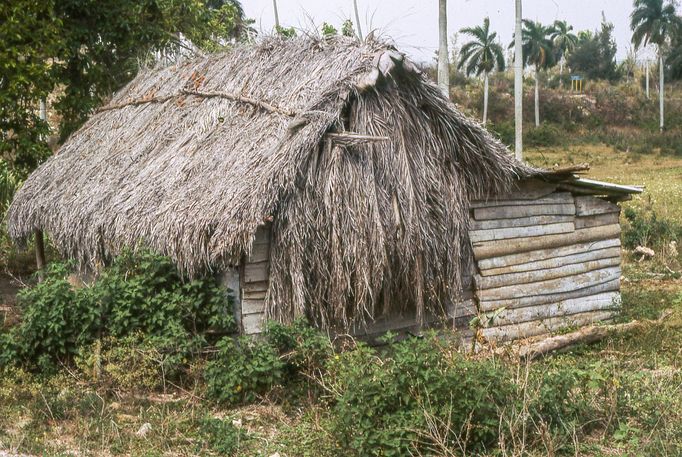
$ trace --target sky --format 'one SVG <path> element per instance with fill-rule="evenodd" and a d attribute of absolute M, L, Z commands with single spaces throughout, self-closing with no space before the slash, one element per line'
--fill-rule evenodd
<path fill-rule="evenodd" d="M 363 33 L 373 29 L 381 36 L 391 38 L 401 50 L 417 61 L 431 61 L 438 46 L 438 0 L 357 0 Z M 614 23 L 614 35 L 618 49 L 617 59 L 623 59 L 631 47 L 630 40 L 629 16 L 632 10 L 632 0 L 523 0 L 523 17 L 549 24 L 558 19 L 567 21 L 577 30 L 595 30 L 600 28 L 602 10 L 608 21 Z M 514 0 L 448 0 L 448 36 L 452 35 L 464 27 L 481 24 L 486 16 L 490 17 L 492 30 L 496 31 L 505 45 L 511 42 L 514 28 Z M 308 30 L 327 22 L 339 28 L 344 19 L 352 18 L 352 0 L 277 0 L 280 24 Z M 255 29 L 265 33 L 271 32 L 274 26 L 273 0 L 241 0 L 247 16 L 256 20 Z M 638 58 L 646 56 L 640 51 Z M 460 44 L 465 40 L 460 38 Z"/>

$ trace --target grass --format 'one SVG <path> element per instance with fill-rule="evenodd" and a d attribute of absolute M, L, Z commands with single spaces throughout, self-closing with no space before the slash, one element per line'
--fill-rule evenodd
<path fill-rule="evenodd" d="M 0 449 L 37 455 L 175 455 L 320 456 L 344 455 L 328 432 L 330 413 L 323 401 L 284 406 L 264 399 L 259 404 L 233 409 L 222 408 L 203 399 L 201 381 L 191 390 L 170 390 L 165 393 L 123 392 L 102 391 L 72 371 L 64 370 L 59 375 L 44 379 L 17 370 L 6 374 L 0 383 Z M 658 274 L 663 264 L 628 260 L 624 267 L 622 320 L 657 319 L 665 309 L 673 312 L 659 325 L 651 325 L 625 335 L 613 336 L 597 344 L 578 347 L 534 363 L 530 368 L 513 361 L 521 383 L 527 369 L 542 371 L 559 368 L 587 373 L 593 395 L 585 400 L 593 403 L 597 416 L 566 427 L 583 432 L 582 438 L 567 442 L 541 432 L 542 424 L 533 424 L 543 447 L 530 450 L 522 440 L 505 444 L 495 455 L 571 455 L 594 456 L 637 455 L 647 456 L 682 455 L 682 281 L 674 275 Z M 588 161 L 593 167 L 589 177 L 627 184 L 646 185 L 646 193 L 625 204 L 635 208 L 654 207 L 661 216 L 682 223 L 682 160 L 665 156 L 622 153 L 603 146 L 582 146 L 569 148 L 529 150 L 526 158 L 535 165 L 548 166 Z M 522 418 L 519 412 L 503 415 L 511 425 Z M 674 263 L 665 264 L 666 268 L 680 266 Z M 517 429 L 514 436 L 523 437 L 523 433 Z"/>

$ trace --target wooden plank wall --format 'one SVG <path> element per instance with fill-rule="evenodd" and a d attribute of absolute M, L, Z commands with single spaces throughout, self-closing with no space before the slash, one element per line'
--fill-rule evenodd
<path fill-rule="evenodd" d="M 268 288 L 270 241 L 270 224 L 257 228 L 251 254 L 243 261 L 241 279 L 241 320 L 243 334 L 256 334 L 262 332 L 265 319 L 265 298 Z"/>
<path fill-rule="evenodd" d="M 553 185 L 533 182 L 531 193 L 522 187 L 515 193 L 493 201 L 472 203 L 470 236 L 477 270 L 472 282 L 481 324 L 480 334 L 488 340 L 504 341 L 553 332 L 567 326 L 584 325 L 591 322 L 611 319 L 618 311 L 620 304 L 620 233 L 618 205 L 590 196 L 575 196 L 568 192 L 557 192 Z"/>

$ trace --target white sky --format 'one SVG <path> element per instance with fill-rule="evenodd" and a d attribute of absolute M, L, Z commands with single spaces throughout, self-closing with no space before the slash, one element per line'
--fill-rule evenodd
<path fill-rule="evenodd" d="M 392 38 L 400 49 L 419 61 L 431 60 L 438 45 L 437 21 L 438 15 L 438 0 L 358 0 L 362 29 L 364 34 L 375 28 L 381 36 Z M 618 48 L 618 60 L 623 59 L 631 45 L 630 41 L 629 16 L 632 10 L 632 0 L 523 0 L 523 17 L 549 24 L 556 19 L 567 20 L 576 30 L 594 30 L 600 27 L 602 10 L 608 21 L 614 23 L 614 34 Z M 448 0 L 448 36 L 452 35 L 463 27 L 481 24 L 485 15 L 491 18 L 491 27 L 498 35 L 505 46 L 511 41 L 514 28 L 514 0 Z M 344 20 L 352 17 L 352 0 L 277 0 L 280 25 L 310 30 L 314 25 L 318 27 L 325 21 L 339 28 Z M 274 26 L 273 0 L 242 0 L 247 16 L 256 20 L 256 28 L 263 32 L 271 32 Z M 638 58 L 644 55 L 640 52 Z"/>

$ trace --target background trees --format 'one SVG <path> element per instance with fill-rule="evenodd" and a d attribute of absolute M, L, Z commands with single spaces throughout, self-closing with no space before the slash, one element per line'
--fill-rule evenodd
<path fill-rule="evenodd" d="M 462 46 L 460 53 L 459 69 L 465 68 L 465 74 L 479 76 L 483 73 L 484 81 L 484 90 L 483 123 L 487 122 L 489 74 L 494 70 L 504 70 L 505 65 L 503 49 L 497 40 L 497 32 L 490 32 L 490 20 L 486 16 L 482 26 L 471 27 L 461 29 L 460 32 L 473 38 L 473 40 L 468 42 Z"/>
<path fill-rule="evenodd" d="M 554 31 L 553 26 L 545 26 L 539 22 L 528 20 L 523 20 L 522 43 L 523 53 L 525 64 L 534 66 L 535 80 L 535 123 L 536 127 L 540 125 L 539 104 L 539 72 L 549 68 L 556 64 L 556 56 L 553 43 L 551 38 Z"/>
<path fill-rule="evenodd" d="M 636 47 L 645 46 L 650 43 L 656 45 L 659 58 L 659 103 L 660 109 L 659 113 L 660 119 L 659 125 L 661 133 L 664 128 L 664 76 L 665 72 L 664 61 L 664 56 L 674 37 L 680 31 L 680 19 L 677 15 L 675 5 L 672 1 L 664 2 L 664 0 L 634 0 L 635 8 L 631 15 L 631 27 L 633 31 L 632 42 Z"/>
<path fill-rule="evenodd" d="M 25 176 L 50 152 L 46 145 L 47 125 L 35 115 L 39 101 L 54 92 L 56 100 L 52 108 L 60 118 L 59 133 L 62 140 L 81 125 L 97 106 L 134 76 L 140 65 L 153 59 L 156 53 L 173 54 L 192 47 L 192 51 L 213 50 L 245 37 L 250 25 L 238 0 L 171 0 L 162 2 L 151 0 L 7 0 L 0 3 L 0 40 L 3 44 L 0 54 L 0 153 L 12 169 Z"/>
<path fill-rule="evenodd" d="M 616 56 L 617 48 L 612 36 L 613 28 L 613 24 L 603 20 L 601 25 L 601 29 L 595 33 L 587 31 L 580 33 L 577 43 L 573 51 L 568 54 L 567 62 L 572 71 L 580 73 L 589 80 L 594 80 L 601 79 L 610 81 L 614 81 L 620 77 L 616 61 Z"/>
<path fill-rule="evenodd" d="M 556 58 L 560 65 L 560 76 L 563 76 L 564 65 L 567 54 L 573 51 L 578 41 L 577 36 L 572 31 L 574 27 L 570 25 L 564 20 L 556 20 L 553 25 L 553 29 L 551 36 L 555 50 Z"/>

